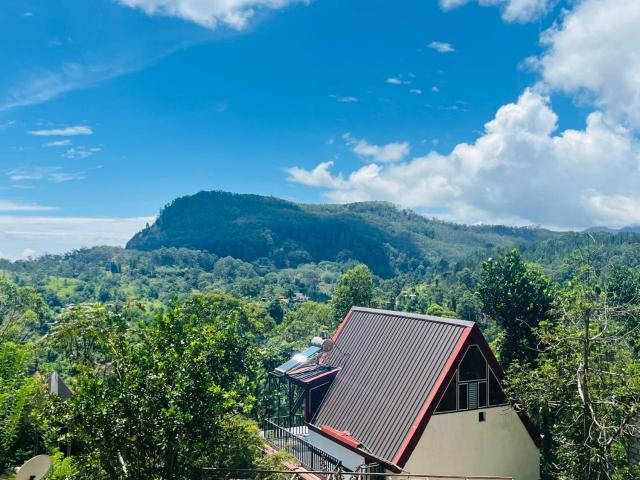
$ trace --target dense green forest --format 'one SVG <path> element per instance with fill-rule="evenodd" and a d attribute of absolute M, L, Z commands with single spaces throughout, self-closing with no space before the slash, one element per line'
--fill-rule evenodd
<path fill-rule="evenodd" d="M 510 377 L 508 390 L 516 407 L 528 412 L 544 436 L 542 456 L 545 479 L 638 479 L 628 460 L 630 421 L 640 410 L 640 235 L 632 232 L 559 233 L 535 228 L 457 225 L 433 220 L 380 202 L 345 205 L 301 205 L 267 197 L 206 192 L 179 199 L 163 209 L 156 223 L 136 235 L 125 248 L 97 247 L 25 261 L 0 261 L 0 477 L 34 454 L 48 452 L 57 459 L 52 479 L 197 478 L 203 467 L 266 468 L 279 464 L 279 457 L 264 456 L 256 422 L 268 402 L 264 390 L 265 373 L 321 332 L 332 332 L 352 305 L 371 306 L 468 319 L 479 323 Z M 58 371 L 75 392 L 66 402 L 46 394 L 45 380 L 52 371 Z"/>

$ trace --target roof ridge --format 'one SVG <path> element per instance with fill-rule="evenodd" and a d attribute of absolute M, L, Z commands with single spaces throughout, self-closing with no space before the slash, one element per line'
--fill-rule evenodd
<path fill-rule="evenodd" d="M 412 318 L 414 319 L 461 326 L 467 328 L 472 328 L 475 324 L 475 322 L 445 317 L 441 317 L 416 313 L 399 311 L 381 309 L 366 307 L 353 306 L 350 310 L 371 313 L 375 313 L 404 318 Z"/>

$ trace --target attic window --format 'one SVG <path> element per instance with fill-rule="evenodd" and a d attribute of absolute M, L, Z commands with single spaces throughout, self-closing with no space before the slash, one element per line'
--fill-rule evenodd
<path fill-rule="evenodd" d="M 502 405 L 508 402 L 505 395 L 500 384 L 494 374 L 490 371 L 489 386 L 489 403 L 491 406 Z"/>
<path fill-rule="evenodd" d="M 450 382 L 447 388 L 436 409 L 436 412 L 452 412 L 457 410 L 456 385 L 455 376 Z"/>
<path fill-rule="evenodd" d="M 471 345 L 468 349 L 460 365 L 459 372 L 459 380 L 464 381 L 483 380 L 487 378 L 487 363 L 479 348 L 475 345 Z"/>
<path fill-rule="evenodd" d="M 476 345 L 470 345 L 467 350 L 455 374 L 443 394 L 436 408 L 434 413 L 446 413 L 458 411 L 472 410 L 503 405 L 508 403 L 499 381 L 489 366 L 480 348 Z"/>

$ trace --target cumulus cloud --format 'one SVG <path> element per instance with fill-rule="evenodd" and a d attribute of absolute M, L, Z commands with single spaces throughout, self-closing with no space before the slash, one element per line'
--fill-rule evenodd
<path fill-rule="evenodd" d="M 221 25 L 225 25 L 238 30 L 245 29 L 250 19 L 260 10 L 274 10 L 283 8 L 292 3 L 306 3 L 306 0 L 117 0 L 122 4 L 130 7 L 142 9 L 147 15 L 160 15 L 177 17 L 210 28 L 215 28 Z"/>
<path fill-rule="evenodd" d="M 540 59 L 533 62 L 539 67 L 543 80 L 549 87 L 574 95 L 584 96 L 609 114 L 619 116 L 636 129 L 640 128 L 640 32 L 640 3 L 636 0 L 587 0 L 577 5 L 574 10 L 566 14 L 562 22 L 542 35 L 542 43 L 549 49 Z"/>
<path fill-rule="evenodd" d="M 387 165 L 369 164 L 345 176 L 331 173 L 332 162 L 327 162 L 310 171 L 299 168 L 289 169 L 289 180 L 325 189 L 325 194 L 331 201 L 342 202 L 369 200 L 387 200 L 407 207 L 444 210 L 448 219 L 470 223 L 482 222 L 487 223 L 504 222 L 514 224 L 532 223 L 555 227 L 575 228 L 599 224 L 618 226 L 636 223 L 638 219 L 637 207 L 640 203 L 637 188 L 640 183 L 640 146 L 631 131 L 619 125 L 610 123 L 600 111 L 591 114 L 584 129 L 557 132 L 557 116 L 551 108 L 548 97 L 532 89 L 527 89 L 516 102 L 501 107 L 491 121 L 486 124 L 483 134 L 472 144 L 460 143 L 446 156 L 435 152 L 403 162 Z"/>
<path fill-rule="evenodd" d="M 481 6 L 496 6 L 500 7 L 502 14 L 502 18 L 507 22 L 530 22 L 538 19 L 548 12 L 557 2 L 557 0 L 477 0 Z M 468 4 L 472 0 L 440 0 L 440 5 L 443 10 L 447 11 Z"/>
<path fill-rule="evenodd" d="M 71 136 L 88 135 L 92 135 L 93 131 L 91 127 L 85 126 L 72 126 L 66 127 L 49 129 L 45 129 L 35 130 L 29 131 L 29 134 L 36 136 Z"/>
<path fill-rule="evenodd" d="M 414 89 L 410 89 L 409 92 L 416 95 L 420 95 L 422 94 L 422 90 L 417 88 L 412 88 Z"/>
<path fill-rule="evenodd" d="M 541 224 L 549 227 L 576 228 L 600 225 L 615 227 L 640 224 L 640 57 L 637 47 L 640 43 L 640 3 L 635 0 L 583 0 L 567 11 L 556 25 L 542 34 L 543 55 L 528 62 L 540 71 L 540 82 L 523 92 L 518 101 L 502 106 L 474 142 L 457 144 L 448 154 L 431 153 L 390 164 L 371 163 L 350 173 L 332 173 L 333 164 L 327 163 L 319 171 L 299 169 L 289 179 L 294 182 L 315 171 L 313 186 L 322 188 L 329 199 L 340 202 L 376 199 L 385 199 L 404 206 L 440 212 L 448 219 L 469 223 Z M 570 95 L 585 105 L 592 105 L 595 109 L 588 116 L 583 128 L 558 131 L 558 116 L 552 109 L 548 94 L 559 91 Z M 523 21 L 545 12 L 555 2 L 481 0 L 482 4 L 501 5 L 506 19 Z M 443 8 L 452 8 L 467 2 L 442 0 Z"/>
<path fill-rule="evenodd" d="M 347 144 L 351 146 L 353 152 L 364 159 L 370 159 L 376 162 L 385 163 L 391 163 L 400 161 L 410 153 L 410 146 L 408 142 L 394 142 L 383 145 L 370 144 L 366 140 L 353 138 L 350 134 L 346 133 L 343 137 Z"/>
<path fill-rule="evenodd" d="M 433 41 L 427 46 L 430 48 L 435 50 L 440 53 L 448 53 L 455 52 L 455 48 L 449 43 L 437 41 Z"/>
<path fill-rule="evenodd" d="M 122 246 L 138 231 L 147 223 L 152 223 L 155 217 L 109 218 L 32 216 L 0 215 L 0 250 L 5 258 L 14 259 L 20 259 L 28 256 L 32 257 L 46 253 L 62 253 L 75 249 L 100 245 Z"/>

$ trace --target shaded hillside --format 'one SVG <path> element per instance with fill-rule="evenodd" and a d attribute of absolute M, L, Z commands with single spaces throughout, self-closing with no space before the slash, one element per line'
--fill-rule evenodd
<path fill-rule="evenodd" d="M 155 223 L 137 234 L 128 242 L 127 248 L 147 251 L 165 247 L 187 248 L 207 251 L 220 256 L 229 256 L 251 262 L 263 259 L 279 267 L 290 267 L 309 262 L 357 260 L 366 263 L 380 276 L 389 277 L 398 272 L 413 270 L 426 271 L 438 263 L 456 261 L 476 251 L 514 246 L 523 247 L 529 244 L 558 237 L 563 235 L 542 229 L 484 226 L 476 227 L 452 224 L 428 219 L 409 210 L 402 210 L 390 204 L 381 202 L 366 202 L 342 205 L 313 205 L 299 204 L 271 197 L 214 192 L 201 192 L 195 195 L 178 198 L 163 209 Z"/>

